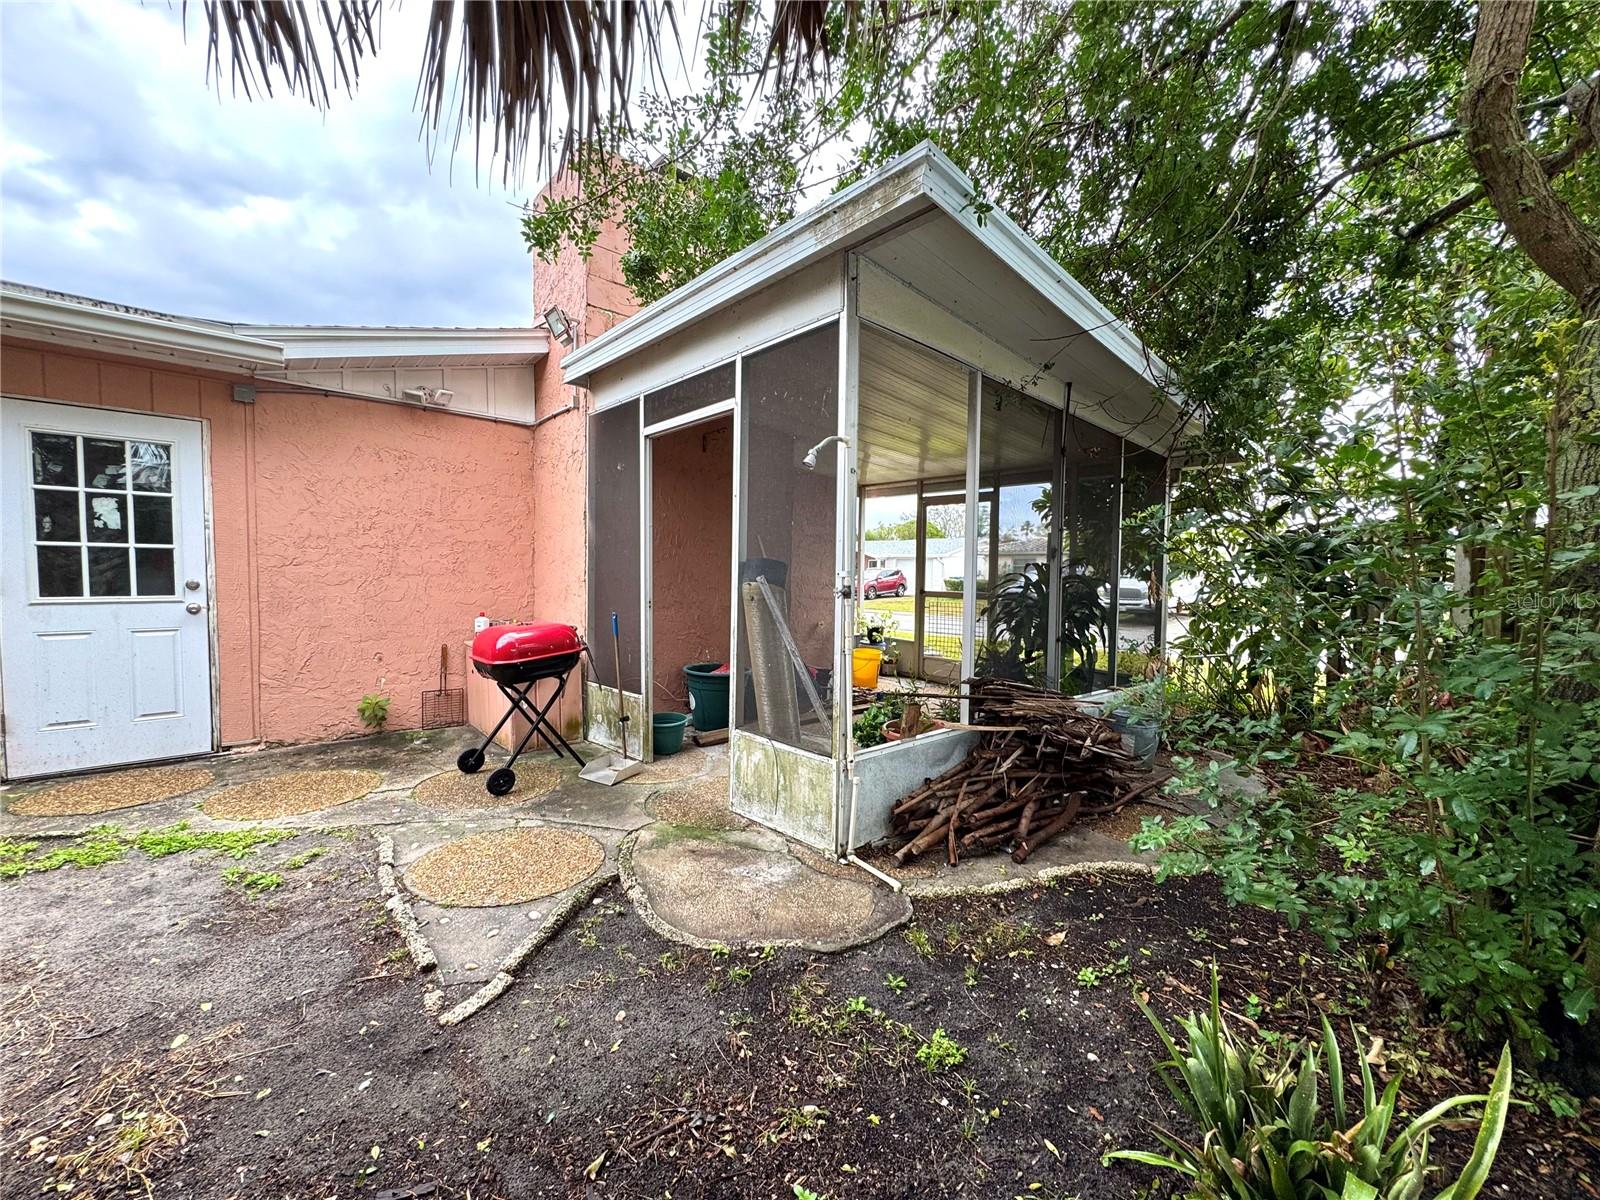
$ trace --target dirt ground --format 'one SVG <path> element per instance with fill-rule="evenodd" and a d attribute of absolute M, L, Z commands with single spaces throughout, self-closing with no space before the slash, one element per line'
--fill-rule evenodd
<path fill-rule="evenodd" d="M 1171 1102 L 1149 1070 L 1158 1043 L 1131 1000 L 1137 982 L 1168 1015 L 1202 1004 L 1213 954 L 1223 959 L 1226 1003 L 1242 1018 L 1296 1034 L 1313 1025 L 1318 1007 L 1348 1013 L 1362 1030 L 1396 1047 L 1413 1017 L 1409 994 L 1339 968 L 1319 943 L 1257 911 L 1228 909 L 1207 884 L 1081 879 L 1001 897 L 918 902 L 915 925 L 846 954 L 723 954 L 682 948 L 651 933 L 612 888 L 579 915 L 491 1009 L 448 1031 L 429 1018 L 378 897 L 370 836 L 305 833 L 249 857 L 252 872 L 282 868 L 283 885 L 256 893 L 223 878 L 231 860 L 194 853 L 50 872 L 0 886 L 10 950 L 0 971 L 0 1087 L 4 1093 L 0 1196 L 34 1196 L 68 1178 L 78 1196 L 313 1197 L 794 1197 L 796 1183 L 823 1197 L 1126 1197 L 1171 1194 L 1145 1167 L 1099 1165 L 1105 1149 L 1153 1146 L 1149 1122 L 1172 1119 Z M 1517 1109 L 1488 1194 L 1510 1198 L 1595 1196 L 1600 1142 L 1586 1125 Z M 1424 1083 L 1406 1096 L 1412 1112 L 1467 1080 L 1442 1048 L 1413 1066 Z M 944 1059 L 920 1063 L 915 1051 L 942 1028 Z M 1449 1134 L 1440 1154 L 1460 1161 L 1466 1141 Z M 295 870 L 284 861 L 315 846 L 326 852 Z M 1394 1050 L 1377 1052 L 1380 1068 L 1402 1065 Z"/>

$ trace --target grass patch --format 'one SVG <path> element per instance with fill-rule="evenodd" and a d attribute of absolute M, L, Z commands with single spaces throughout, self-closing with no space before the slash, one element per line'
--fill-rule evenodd
<path fill-rule="evenodd" d="M 26 875 L 53 870 L 68 866 L 79 868 L 92 867 L 119 860 L 127 853 L 128 843 L 114 825 L 98 826 L 68 844 L 34 857 L 28 857 L 38 843 L 7 843 L 14 851 L 0 862 L 0 880 L 14 880 Z"/>
<path fill-rule="evenodd" d="M 242 866 L 233 866 L 224 870 L 222 876 L 223 882 L 229 886 L 237 887 L 250 894 L 259 894 L 281 887 L 285 881 L 283 876 L 277 872 L 268 872 L 252 871 Z"/>
<path fill-rule="evenodd" d="M 39 842 L 0 841 L 0 880 L 13 880 L 70 866 L 79 869 L 99 866 L 118 861 L 135 849 L 154 859 L 200 851 L 213 851 L 241 861 L 264 845 L 273 845 L 296 836 L 295 831 L 284 829 L 251 829 L 227 831 L 193 831 L 184 821 L 170 826 L 128 834 L 115 825 L 99 825 L 67 843 L 39 854 Z"/>
<path fill-rule="evenodd" d="M 261 845 L 272 845 L 296 836 L 295 831 L 284 829 L 250 829 L 226 831 L 192 831 L 184 821 L 172 826 L 139 832 L 132 838 L 133 845 L 150 857 L 159 858 L 175 854 L 206 850 L 218 851 L 237 861 L 251 854 Z"/>

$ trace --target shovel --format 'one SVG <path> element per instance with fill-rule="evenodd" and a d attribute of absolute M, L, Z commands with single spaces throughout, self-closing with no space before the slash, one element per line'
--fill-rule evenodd
<path fill-rule="evenodd" d="M 611 619 L 613 637 L 618 721 L 622 746 L 620 754 L 608 754 L 585 765 L 579 773 L 580 778 L 607 786 L 612 786 L 640 772 L 645 764 L 627 757 L 627 730 L 629 719 L 621 686 L 620 661 L 620 626 L 617 612 L 612 612 Z"/>

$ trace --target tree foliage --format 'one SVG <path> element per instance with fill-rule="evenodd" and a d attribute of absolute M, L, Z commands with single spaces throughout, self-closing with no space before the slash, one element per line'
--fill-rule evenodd
<path fill-rule="evenodd" d="M 1179 483 L 1168 560 L 1202 583 L 1174 683 L 1193 739 L 1242 747 L 1262 766 L 1334 756 L 1353 772 L 1339 789 L 1293 787 L 1234 807 L 1221 835 L 1182 825 L 1146 835 L 1174 869 L 1217 870 L 1237 899 L 1276 906 L 1340 939 L 1364 938 L 1407 966 L 1449 1019 L 1474 1039 L 1510 1034 L 1540 1053 L 1593 1046 L 1600 963 L 1600 557 L 1599 300 L 1522 243 L 1537 236 L 1468 129 L 1494 129 L 1521 170 L 1538 169 L 1537 203 L 1586 231 L 1600 230 L 1600 2 L 1540 3 L 1527 38 L 1504 49 L 1504 4 L 1214 1 L 1194 4 L 952 4 L 931 20 L 912 8 L 835 61 L 823 87 L 754 89 L 734 53 L 724 81 L 748 105 L 738 127 L 770 135 L 752 148 L 690 105 L 672 126 L 710 203 L 742 209 L 679 253 L 671 187 L 630 191 L 627 218 L 655 272 L 645 284 L 665 288 L 786 218 L 817 150 L 843 163 L 839 186 L 930 137 L 975 179 L 974 208 L 1002 207 L 1163 356 L 1206 425 Z M 1487 110 L 1469 103 L 1477 80 L 1505 78 L 1508 54 L 1515 76 Z M 750 186 L 784 157 L 803 165 L 780 189 Z"/>

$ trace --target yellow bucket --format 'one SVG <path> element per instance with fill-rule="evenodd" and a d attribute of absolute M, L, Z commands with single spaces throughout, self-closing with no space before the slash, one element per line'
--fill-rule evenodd
<path fill-rule="evenodd" d="M 852 655 L 852 682 L 855 687 L 864 688 L 877 688 L 881 664 L 883 655 L 880 650 L 868 647 L 854 648 Z"/>

